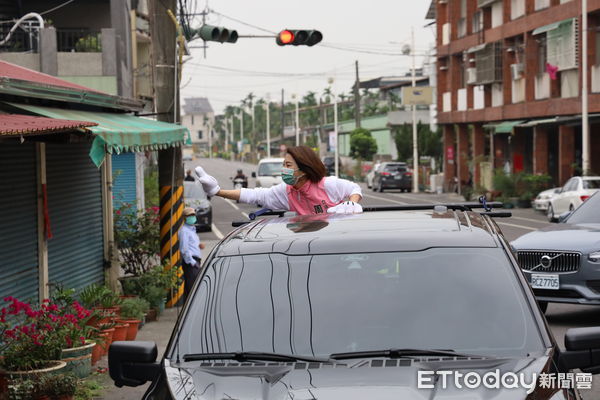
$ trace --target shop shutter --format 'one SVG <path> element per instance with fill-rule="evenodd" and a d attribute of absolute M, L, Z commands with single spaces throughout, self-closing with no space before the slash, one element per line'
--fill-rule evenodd
<path fill-rule="evenodd" d="M 114 208 L 119 208 L 121 203 L 136 204 L 136 162 L 135 153 L 122 153 L 118 155 L 112 155 L 113 184 Z"/>
<path fill-rule="evenodd" d="M 101 172 L 92 162 L 89 156 L 90 144 L 80 143 L 76 144 L 47 144 L 47 176 L 50 219 L 53 236 L 48 243 L 49 283 L 59 283 L 68 288 L 80 289 L 92 283 L 103 282 L 103 263 L 104 259 L 103 248 L 103 222 L 101 184 Z"/>
<path fill-rule="evenodd" d="M 38 301 L 39 291 L 37 215 L 36 156 L 35 145 L 31 143 L 21 144 L 11 144 L 1 143 L 0 148 L 0 299 L 11 296 L 24 300 Z"/>

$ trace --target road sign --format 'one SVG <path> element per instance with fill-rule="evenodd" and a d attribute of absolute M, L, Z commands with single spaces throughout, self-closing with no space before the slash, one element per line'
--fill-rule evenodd
<path fill-rule="evenodd" d="M 433 103 L 433 91 L 432 87 L 426 86 L 419 86 L 415 87 L 402 87 L 402 105 L 429 105 Z"/>

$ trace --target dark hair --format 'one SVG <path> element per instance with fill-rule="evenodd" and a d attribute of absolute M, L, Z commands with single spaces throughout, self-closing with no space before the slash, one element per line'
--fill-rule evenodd
<path fill-rule="evenodd" d="M 293 157 L 301 171 L 305 173 L 307 177 L 311 182 L 316 183 L 320 182 L 326 175 L 326 168 L 314 151 L 309 146 L 295 146 L 287 148 L 287 153 Z"/>

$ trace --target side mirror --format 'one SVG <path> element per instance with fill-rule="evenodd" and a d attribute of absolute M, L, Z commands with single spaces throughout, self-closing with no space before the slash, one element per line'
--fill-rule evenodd
<path fill-rule="evenodd" d="M 560 215 L 558 219 L 559 224 L 560 223 L 564 223 L 569 216 L 574 212 L 572 211 L 568 211 L 561 214 Z"/>
<path fill-rule="evenodd" d="M 600 327 L 586 327 L 584 328 L 572 328 L 567 331 L 565 337 L 565 351 L 561 352 L 559 360 L 563 368 L 569 370 L 576 369 L 580 369 L 584 372 L 595 374 L 600 373 Z"/>
<path fill-rule="evenodd" d="M 144 341 L 118 341 L 112 343 L 109 348 L 108 361 L 110 377 L 114 382 L 117 387 L 127 386 L 136 387 L 153 380 L 160 372 L 161 366 L 156 360 L 158 353 L 156 343 Z"/>
<path fill-rule="evenodd" d="M 252 172 L 251 175 L 252 178 L 256 178 L 256 172 Z"/>

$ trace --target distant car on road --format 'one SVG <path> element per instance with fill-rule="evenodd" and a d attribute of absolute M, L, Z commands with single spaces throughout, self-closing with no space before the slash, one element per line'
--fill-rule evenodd
<path fill-rule="evenodd" d="M 184 148 L 182 152 L 182 161 L 193 161 L 194 156 L 192 148 Z"/>
<path fill-rule="evenodd" d="M 184 181 L 184 202 L 186 207 L 191 207 L 195 209 L 197 221 L 196 226 L 197 231 L 212 231 L 212 206 L 210 201 L 203 189 L 201 185 L 195 183 L 190 181 Z"/>
<path fill-rule="evenodd" d="M 366 178 L 366 183 L 368 188 L 372 188 L 373 184 L 375 173 L 379 168 L 381 165 L 381 163 L 375 163 L 370 171 L 367 173 Z"/>
<path fill-rule="evenodd" d="M 540 211 L 546 212 L 549 204 L 551 200 L 556 194 L 560 193 L 560 187 L 557 187 L 540 192 L 532 202 L 532 206 L 535 210 Z"/>
<path fill-rule="evenodd" d="M 109 373 L 117 386 L 137 386 L 152 380 L 143 399 L 274 399 L 402 399 L 499 399 L 509 400 L 542 399 L 563 400 L 580 398 L 577 389 L 566 385 L 548 389 L 536 383 L 538 376 L 557 376 L 578 368 L 597 373 L 600 360 L 590 355 L 600 353 L 600 327 L 567 330 L 564 350 L 558 346 L 503 236 L 490 216 L 453 206 L 431 206 L 430 210 L 372 211 L 350 216 L 324 215 L 254 220 L 226 236 L 208 256 L 175 325 L 169 344 L 158 361 L 158 346 L 153 342 L 117 341 L 109 349 Z M 500 374 L 510 382 L 501 386 L 499 377 L 492 377 L 495 389 L 449 378 L 443 386 L 439 375 L 431 377 L 426 388 L 418 385 L 420 372 L 432 370 L 487 377 Z M 533 383 L 530 395 L 524 387 L 515 383 L 518 375 Z"/>
<path fill-rule="evenodd" d="M 558 193 L 550 200 L 547 211 L 548 220 L 552 222 L 556 221 L 560 215 L 568 211 L 572 211 L 576 209 L 587 199 L 593 194 L 600 190 L 600 176 L 587 176 L 585 177 L 574 177 L 568 180 Z"/>
<path fill-rule="evenodd" d="M 260 160 L 258 164 L 257 172 L 252 172 L 252 177 L 256 179 L 256 187 L 265 187 L 267 188 L 278 184 L 283 182 L 281 176 L 281 171 L 283 164 L 284 158 L 266 158 Z"/>
<path fill-rule="evenodd" d="M 335 156 L 323 156 L 322 161 L 325 166 L 327 173 L 327 175 L 332 176 L 336 175 L 335 174 Z M 342 168 L 342 164 L 340 159 L 338 157 L 338 169 L 339 170 L 341 175 Z"/>
<path fill-rule="evenodd" d="M 600 305 L 600 193 L 596 193 L 569 215 L 561 217 L 561 223 L 547 227 L 520 237 L 511 243 L 517 255 L 520 266 L 531 285 L 542 309 L 545 310 L 548 302 Z"/>
<path fill-rule="evenodd" d="M 403 192 L 410 192 L 412 189 L 412 172 L 410 172 L 406 163 L 402 162 L 386 162 L 381 164 L 377 171 L 375 171 L 372 186 L 373 191 L 377 191 L 382 192 L 387 189 L 399 189 Z"/>

